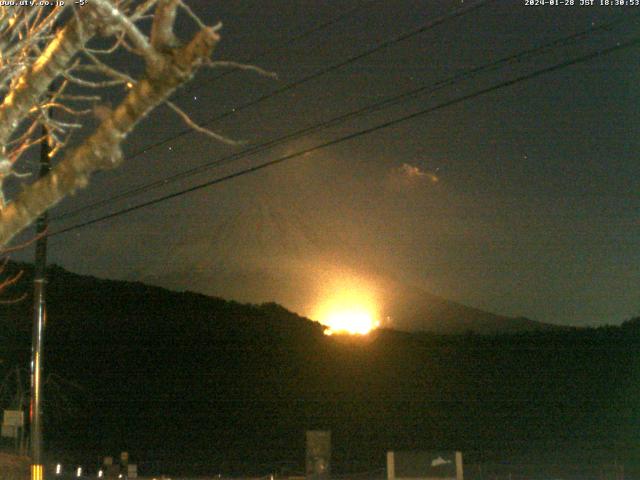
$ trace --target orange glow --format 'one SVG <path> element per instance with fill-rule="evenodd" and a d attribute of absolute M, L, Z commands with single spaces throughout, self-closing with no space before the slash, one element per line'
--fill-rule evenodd
<path fill-rule="evenodd" d="M 380 326 L 378 307 L 372 290 L 360 280 L 340 278 L 329 285 L 315 309 L 312 318 L 328 328 L 323 332 L 327 335 L 340 334 L 365 335 Z"/>
<path fill-rule="evenodd" d="M 373 318 L 369 312 L 356 307 L 351 309 L 339 310 L 330 313 L 324 318 L 319 321 L 328 328 L 323 332 L 327 335 L 339 334 L 341 333 L 363 335 L 367 334 L 379 326 L 379 322 Z"/>

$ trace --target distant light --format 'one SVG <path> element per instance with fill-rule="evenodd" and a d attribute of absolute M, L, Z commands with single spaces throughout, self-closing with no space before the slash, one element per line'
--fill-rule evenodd
<path fill-rule="evenodd" d="M 118 478 L 123 478 L 123 476 L 124 475 L 120 474 L 119 473 Z"/>
<path fill-rule="evenodd" d="M 82 467 L 77 467 L 76 475 L 77 477 L 81 477 L 82 475 Z"/>
<path fill-rule="evenodd" d="M 98 478 L 102 478 L 103 476 L 103 470 L 99 470 L 98 473 Z"/>
<path fill-rule="evenodd" d="M 365 335 L 379 327 L 380 312 L 378 304 L 375 285 L 367 279 L 342 268 L 338 267 L 327 274 L 334 279 L 325 282 L 322 291 L 318 293 L 320 301 L 312 309 L 310 317 L 326 327 L 324 333 L 328 335 L 337 334 Z"/>
<path fill-rule="evenodd" d="M 343 333 L 355 335 L 365 335 L 379 326 L 379 323 L 370 312 L 360 307 L 348 308 L 328 313 L 325 317 L 321 319 L 321 323 L 327 327 L 324 332 L 327 335 L 332 335 L 335 333 Z"/>
<path fill-rule="evenodd" d="M 56 475 L 60 475 L 62 471 L 62 466 L 61 464 L 57 464 L 56 466 L 55 473 Z"/>

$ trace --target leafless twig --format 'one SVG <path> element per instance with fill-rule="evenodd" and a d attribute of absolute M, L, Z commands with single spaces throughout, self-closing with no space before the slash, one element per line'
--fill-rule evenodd
<path fill-rule="evenodd" d="M 196 131 L 204 134 L 214 139 L 226 144 L 235 146 L 243 144 L 244 142 L 235 141 L 213 131 L 203 127 L 199 125 L 191 119 L 189 115 L 172 102 L 168 100 L 166 103 L 173 111 L 177 113 L 186 124 L 191 128 Z"/>

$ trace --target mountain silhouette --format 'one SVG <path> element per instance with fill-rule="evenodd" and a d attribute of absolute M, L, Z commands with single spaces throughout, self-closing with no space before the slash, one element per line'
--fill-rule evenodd
<path fill-rule="evenodd" d="M 49 460 L 84 465 L 88 473 L 102 457 L 128 451 L 142 474 L 238 475 L 299 474 L 304 471 L 304 431 L 312 429 L 332 430 L 334 473 L 368 472 L 381 477 L 387 450 L 463 450 L 467 464 L 517 458 L 526 463 L 600 465 L 616 458 L 631 476 L 640 438 L 640 365 L 636 360 L 640 342 L 640 329 L 634 320 L 623 327 L 551 330 L 505 335 L 450 335 L 382 329 L 365 337 L 325 336 L 322 327 L 275 304 L 248 305 L 188 292 L 175 292 L 135 282 L 112 281 L 77 275 L 53 266 L 48 273 L 48 317 L 45 338 L 45 376 L 56 374 L 60 386 L 45 388 L 45 446 Z M 5 300 L 27 294 L 23 301 L 0 305 L 0 368 L 4 371 L 29 364 L 31 329 L 30 266 L 12 264 L 9 270 L 24 269 L 22 281 L 2 293 Z"/>
<path fill-rule="evenodd" d="M 566 327 L 541 322 L 522 317 L 509 317 L 488 312 L 452 301 L 384 275 L 369 275 L 382 303 L 381 311 L 382 323 L 385 327 L 408 332 L 427 332 L 439 334 L 456 334 L 473 333 L 482 334 L 521 333 L 535 331 L 559 330 Z M 278 294 L 285 306 L 293 306 L 293 311 L 302 311 L 304 303 L 310 302 L 302 292 L 291 291 L 291 285 L 304 285 L 309 283 L 299 271 L 279 271 L 266 265 L 262 268 L 224 264 L 213 272 L 208 269 L 186 269 L 145 276 L 143 282 L 179 290 L 181 282 L 175 279 L 189 278 L 192 285 L 205 285 L 208 292 L 223 292 L 226 296 L 245 302 L 250 298 L 257 298 L 270 303 L 273 299 L 273 292 L 283 292 Z"/>

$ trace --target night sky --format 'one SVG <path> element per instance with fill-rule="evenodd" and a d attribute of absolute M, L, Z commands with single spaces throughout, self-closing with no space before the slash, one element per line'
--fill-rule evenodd
<path fill-rule="evenodd" d="M 385 289 L 412 285 L 452 300 L 500 314 L 527 317 L 551 323 L 578 325 L 616 324 L 640 313 L 640 170 L 639 49 L 636 45 L 475 97 L 235 179 L 51 238 L 49 260 L 73 271 L 108 278 L 134 280 L 252 302 L 274 301 L 308 316 L 327 288 L 361 288 L 375 297 L 385 318 Z M 54 231 L 417 112 L 560 63 L 627 42 L 640 36 L 640 7 L 526 6 L 524 0 L 502 1 L 484 6 L 227 116 L 210 127 L 247 144 L 233 148 L 196 133 L 180 136 L 134 157 L 116 170 L 96 175 L 87 189 L 53 209 L 52 217 L 204 164 L 422 86 L 427 86 L 548 42 L 612 22 L 611 28 L 597 30 L 569 45 L 558 45 L 541 55 L 509 62 L 496 70 L 468 77 L 434 93 L 412 96 L 405 101 L 180 180 L 52 223 Z M 205 71 L 175 99 L 201 123 L 395 38 L 471 2 L 437 1 L 357 1 L 341 2 L 252 0 L 219 2 L 191 0 L 190 4 L 207 23 L 224 22 L 223 37 L 215 59 L 249 61 L 278 74 L 278 81 L 248 72 Z M 186 129 L 177 116 L 163 107 L 141 124 L 124 149 L 129 156 Z M 314 33 L 290 40 L 326 23 Z"/>

